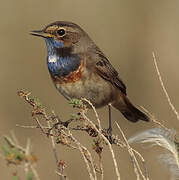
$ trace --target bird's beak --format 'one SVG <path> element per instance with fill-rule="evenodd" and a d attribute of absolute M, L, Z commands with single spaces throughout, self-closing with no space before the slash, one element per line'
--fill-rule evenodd
<path fill-rule="evenodd" d="M 43 31 L 44 30 L 36 30 L 38 31 L 34 30 L 36 31 L 31 31 L 30 34 L 36 36 L 45 38 L 49 38 L 53 36 L 52 35 Z"/>

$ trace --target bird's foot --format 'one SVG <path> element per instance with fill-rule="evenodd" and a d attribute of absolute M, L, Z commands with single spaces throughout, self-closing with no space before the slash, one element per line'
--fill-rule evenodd
<path fill-rule="evenodd" d="M 107 130 L 107 138 L 111 145 L 112 144 L 115 142 L 113 142 L 112 133 L 112 127 L 109 127 Z"/>

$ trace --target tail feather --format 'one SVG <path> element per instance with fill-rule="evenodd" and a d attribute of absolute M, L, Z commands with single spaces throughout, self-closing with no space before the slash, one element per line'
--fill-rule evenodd
<path fill-rule="evenodd" d="M 150 118 L 145 114 L 134 106 L 124 94 L 123 93 L 120 97 L 120 100 L 119 100 L 112 104 L 112 105 L 122 113 L 126 119 L 130 120 L 128 121 L 136 122 L 140 120 L 147 121 L 147 122 L 150 121 Z"/>

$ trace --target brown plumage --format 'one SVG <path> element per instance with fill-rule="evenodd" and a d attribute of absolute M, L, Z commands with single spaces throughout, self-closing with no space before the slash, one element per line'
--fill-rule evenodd
<path fill-rule="evenodd" d="M 58 21 L 46 26 L 42 31 L 33 31 L 31 35 L 41 36 L 46 40 L 48 52 L 47 61 L 49 71 L 56 87 L 59 91 L 62 94 L 68 99 L 75 98 L 79 99 L 84 97 L 90 101 L 97 108 L 102 107 L 106 105 L 111 104 L 123 114 L 126 119 L 133 122 L 137 122 L 138 120 L 149 121 L 149 118 L 132 104 L 127 97 L 126 89 L 125 85 L 119 77 L 118 72 L 114 68 L 106 57 L 90 38 L 86 32 L 79 26 L 73 23 L 69 22 L 62 21 Z"/>

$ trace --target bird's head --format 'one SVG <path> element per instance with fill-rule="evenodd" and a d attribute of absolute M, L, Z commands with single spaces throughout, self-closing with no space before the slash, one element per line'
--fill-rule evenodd
<path fill-rule="evenodd" d="M 65 48 L 73 48 L 75 51 L 75 46 L 77 50 L 78 51 L 83 50 L 87 45 L 88 47 L 89 38 L 87 34 L 76 24 L 69 22 L 62 21 L 58 21 L 48 25 L 44 28 L 41 30 L 35 31 L 31 31 L 31 35 L 42 37 L 46 40 L 47 44 L 47 48 L 49 48 L 54 47 L 58 49 Z"/>

